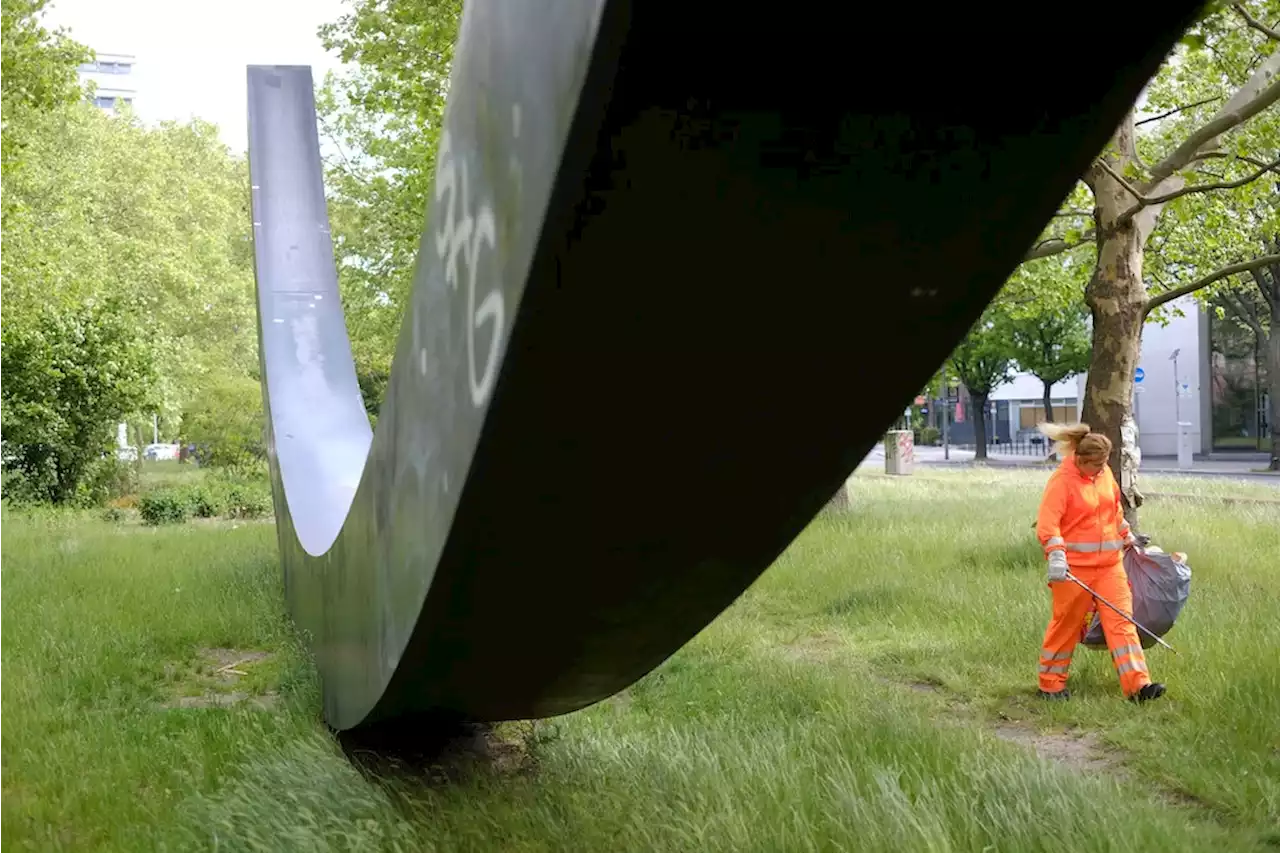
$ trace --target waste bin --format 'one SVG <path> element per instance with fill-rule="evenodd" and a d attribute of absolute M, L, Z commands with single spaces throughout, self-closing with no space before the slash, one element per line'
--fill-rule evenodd
<path fill-rule="evenodd" d="M 1193 452 L 1191 431 L 1192 423 L 1178 421 L 1177 425 L 1178 429 L 1177 438 L 1177 446 L 1178 468 L 1183 469 L 1189 469 L 1193 467 Z"/>
<path fill-rule="evenodd" d="M 887 432 L 885 440 L 885 455 L 886 473 L 892 475 L 910 475 L 913 469 L 914 457 L 913 432 L 906 430 L 895 430 Z"/>

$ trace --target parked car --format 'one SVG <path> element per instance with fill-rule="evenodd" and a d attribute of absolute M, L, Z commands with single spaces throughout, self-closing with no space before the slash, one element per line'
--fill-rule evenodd
<path fill-rule="evenodd" d="M 154 443 L 146 446 L 143 453 L 145 459 L 153 461 L 168 460 L 176 460 L 179 456 L 179 445 L 175 443 Z"/>

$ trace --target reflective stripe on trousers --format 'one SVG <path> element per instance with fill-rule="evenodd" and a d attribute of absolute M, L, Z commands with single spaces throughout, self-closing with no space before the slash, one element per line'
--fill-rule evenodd
<path fill-rule="evenodd" d="M 1145 656 L 1140 644 L 1128 644 L 1112 650 L 1113 663 L 1119 676 L 1123 676 L 1131 672 L 1140 672 L 1144 674 L 1148 672 L 1145 662 Z M 1131 659 L 1125 661 L 1126 656 Z"/>
<path fill-rule="evenodd" d="M 1080 587 L 1067 581 L 1049 584 L 1052 593 L 1053 615 L 1046 630 L 1040 658 L 1039 689 L 1049 692 L 1058 692 L 1066 687 L 1067 672 L 1074 649 L 1082 635 L 1080 629 L 1093 603 L 1092 596 Z M 1127 621 L 1109 609 L 1100 607 L 1098 611 L 1124 695 L 1131 695 L 1151 682 L 1136 629 Z M 1132 611 L 1132 594 L 1118 554 L 1113 565 L 1102 567 L 1083 567 L 1075 570 L 1086 584 L 1126 612 Z"/>
<path fill-rule="evenodd" d="M 1039 670 L 1041 674 L 1066 674 L 1069 670 L 1072 657 L 1072 651 L 1053 651 L 1046 648 L 1042 648 Z"/>

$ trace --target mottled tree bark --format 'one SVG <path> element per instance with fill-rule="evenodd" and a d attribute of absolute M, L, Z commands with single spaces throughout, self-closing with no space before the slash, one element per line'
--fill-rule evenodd
<path fill-rule="evenodd" d="M 1148 309 L 1148 297 L 1143 277 L 1144 248 L 1163 205 L 1150 205 L 1133 212 L 1136 190 L 1122 176 L 1135 157 L 1134 121 L 1131 113 L 1117 130 L 1112 151 L 1098 158 L 1084 176 L 1094 194 L 1097 262 L 1084 296 L 1092 314 L 1093 352 L 1086 383 L 1082 421 L 1111 440 L 1113 446 L 1110 465 L 1118 483 L 1121 476 L 1121 424 L 1132 408 L 1134 374 L 1139 360 L 1142 329 Z M 1151 195 L 1170 192 L 1184 185 L 1182 179 L 1171 176 L 1149 191 Z M 1136 522 L 1136 512 L 1126 502 L 1126 515 Z"/>
<path fill-rule="evenodd" d="M 973 418 L 975 439 L 975 460 L 984 460 L 988 458 L 987 445 L 986 415 L 989 403 L 987 392 L 979 393 L 970 388 L 971 408 L 970 416 Z"/>
<path fill-rule="evenodd" d="M 1271 313 L 1271 329 L 1268 341 L 1268 372 L 1270 405 L 1269 406 L 1269 423 L 1271 438 L 1271 448 L 1269 470 L 1280 471 L 1280 330 L 1280 300 L 1272 302 Z"/>
<path fill-rule="evenodd" d="M 1178 173 L 1213 150 L 1222 135 L 1280 102 L 1280 51 L 1276 51 L 1255 68 L 1249 80 L 1222 106 L 1212 119 L 1195 130 L 1158 163 L 1145 167 L 1138 158 L 1133 113 L 1120 124 L 1107 151 L 1081 176 L 1095 196 L 1094 228 L 1078 239 L 1092 239 L 1097 249 L 1097 266 L 1085 293 L 1093 318 L 1093 355 L 1088 374 L 1082 419 L 1114 442 L 1111 469 L 1120 477 L 1120 425 L 1132 406 L 1133 373 L 1138 361 L 1143 323 L 1151 308 L 1211 284 L 1223 277 L 1248 271 L 1253 266 L 1239 263 L 1200 279 L 1149 299 L 1142 278 L 1144 248 L 1165 203 L 1183 195 L 1226 188 L 1218 184 L 1188 186 Z M 1047 240 L 1030 249 L 1027 258 L 1044 257 L 1079 245 L 1062 240 Z M 1126 507 L 1126 514 L 1136 528 L 1136 507 Z M 1266 168 L 1250 179 L 1261 177 Z"/>

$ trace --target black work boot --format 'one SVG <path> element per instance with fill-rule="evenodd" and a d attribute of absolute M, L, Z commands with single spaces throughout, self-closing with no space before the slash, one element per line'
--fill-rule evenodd
<path fill-rule="evenodd" d="M 1066 689 L 1059 691 L 1053 692 L 1042 690 L 1039 691 L 1040 698 L 1050 701 L 1065 701 L 1070 699 L 1070 691 Z"/>
<path fill-rule="evenodd" d="M 1166 688 L 1162 683 L 1151 683 L 1141 688 L 1139 691 L 1129 697 L 1129 701 L 1137 703 L 1141 703 L 1157 699 L 1164 695 Z"/>

